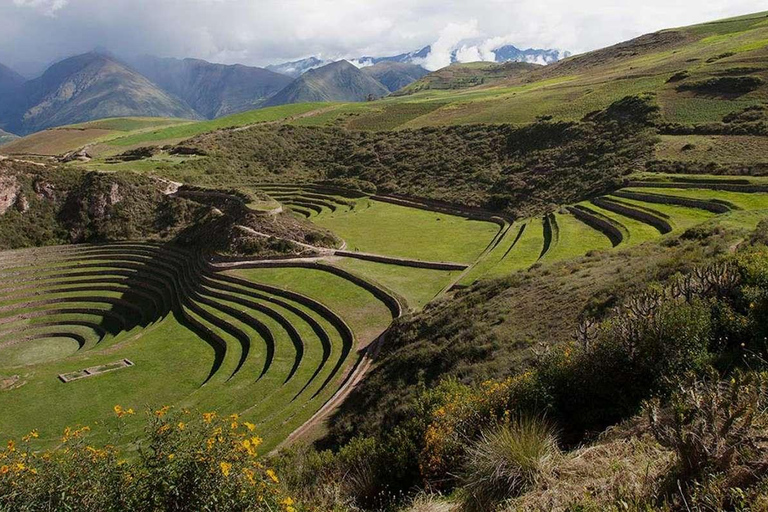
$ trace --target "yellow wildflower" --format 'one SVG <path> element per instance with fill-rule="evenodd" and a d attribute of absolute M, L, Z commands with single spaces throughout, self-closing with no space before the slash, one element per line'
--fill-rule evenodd
<path fill-rule="evenodd" d="M 175 459 L 175 454 L 172 453 L 168 455 L 168 459 L 172 461 L 173 460 Z"/>
<path fill-rule="evenodd" d="M 225 477 L 229 477 L 232 466 L 230 463 L 225 462 L 221 462 L 220 465 L 220 469 L 222 473 Z"/>
<path fill-rule="evenodd" d="M 24 442 L 29 442 L 30 440 L 34 438 L 35 439 L 39 438 L 38 430 L 34 430 L 22 438 Z"/>
<path fill-rule="evenodd" d="M 170 409 L 170 407 L 169 406 L 165 406 L 160 409 L 156 411 L 155 410 L 155 415 L 159 418 L 161 418 L 165 416 Z"/>
<path fill-rule="evenodd" d="M 205 423 L 210 424 L 216 416 L 216 412 L 210 412 L 208 413 L 204 413 L 203 416 Z"/>
<path fill-rule="evenodd" d="M 15 450 L 15 443 L 13 440 L 9 440 L 7 443 L 7 448 L 9 452 L 14 452 Z"/>
<path fill-rule="evenodd" d="M 266 471 L 266 475 L 275 483 L 279 483 L 279 480 L 277 476 L 273 470 L 271 469 L 267 469 Z"/>
<path fill-rule="evenodd" d="M 185 430 L 186 424 L 182 422 L 179 422 L 178 425 L 178 429 L 181 431 Z"/>
<path fill-rule="evenodd" d="M 126 409 L 125 409 L 120 405 L 115 405 L 113 409 L 115 413 L 118 418 L 121 418 L 127 415 L 131 415 L 135 414 L 134 410 L 132 408 Z"/>
<path fill-rule="evenodd" d="M 4 465 L 0 467 L 0 475 L 4 475 L 7 474 L 10 470 L 9 466 L 5 465 Z"/>
<path fill-rule="evenodd" d="M 256 426 L 253 424 L 248 422 L 244 422 L 244 424 L 248 430 L 252 432 L 255 430 Z"/>

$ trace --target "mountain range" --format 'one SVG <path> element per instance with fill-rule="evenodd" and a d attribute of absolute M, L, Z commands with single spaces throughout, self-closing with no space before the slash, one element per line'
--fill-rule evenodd
<path fill-rule="evenodd" d="M 290 77 L 261 68 L 238 65 L 213 64 L 199 59 L 179 59 L 142 56 L 131 61 L 131 65 L 142 74 L 167 91 L 182 99 L 199 114 L 209 119 L 257 108 L 267 99 L 284 88 L 293 81 Z"/>
<path fill-rule="evenodd" d="M 523 50 L 513 45 L 504 45 L 490 51 L 495 59 L 487 61 L 496 63 L 511 62 L 525 62 L 541 64 L 550 64 L 571 56 L 570 52 L 563 52 L 552 49 L 535 49 L 531 48 Z M 432 46 L 428 45 L 419 50 L 392 56 L 379 57 L 365 56 L 352 60 L 356 65 L 363 68 L 385 62 L 393 62 L 423 66 L 432 52 Z M 333 60 L 324 59 L 317 56 L 312 56 L 305 59 L 288 62 L 280 64 L 266 66 L 266 69 L 282 74 L 296 78 L 310 70 L 318 68 L 334 62 Z M 451 63 L 460 63 L 460 54 L 464 47 L 452 50 L 450 54 Z"/>
<path fill-rule="evenodd" d="M 210 63 L 200 59 L 181 59 L 146 56 L 123 59 L 101 50 L 67 58 L 52 65 L 39 77 L 27 80 L 13 70 L 0 64 L 0 130 L 17 135 L 24 135 L 53 127 L 112 117 L 167 117 L 191 119 L 210 119 L 258 108 L 292 103 L 321 101 L 352 102 L 381 98 L 425 77 L 429 72 L 421 65 L 433 50 L 428 46 L 418 51 L 386 57 L 363 57 L 352 62 L 344 60 L 333 62 L 314 57 L 264 68 Z M 525 62 L 555 62 L 561 54 L 553 50 L 519 50 L 513 46 L 503 46 L 494 51 L 497 60 Z M 452 60 L 457 61 L 457 52 L 453 51 Z"/>

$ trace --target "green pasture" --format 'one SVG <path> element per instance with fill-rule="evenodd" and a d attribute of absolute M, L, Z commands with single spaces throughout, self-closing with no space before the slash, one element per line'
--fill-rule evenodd
<path fill-rule="evenodd" d="M 451 215 L 412 208 L 362 198 L 354 211 L 328 213 L 312 219 L 317 225 L 330 230 L 347 242 L 349 251 L 358 251 L 419 260 L 471 263 L 479 256 L 498 232 L 499 226 L 490 222 L 471 220 Z"/>

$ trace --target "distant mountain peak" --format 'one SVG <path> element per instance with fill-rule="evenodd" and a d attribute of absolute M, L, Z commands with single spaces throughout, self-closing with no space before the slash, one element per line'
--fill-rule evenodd
<path fill-rule="evenodd" d="M 25 83 L 22 90 L 14 99 L 12 108 L 2 114 L 10 121 L 5 123 L 4 129 L 23 134 L 51 127 L 87 121 L 100 118 L 141 116 L 199 118 L 197 114 L 183 102 L 159 88 L 148 79 L 113 57 L 95 52 L 90 52 L 65 59 L 49 67 L 41 77 Z"/>
<path fill-rule="evenodd" d="M 292 81 L 289 77 L 262 68 L 239 65 L 229 65 L 212 63 L 199 59 L 182 59 L 154 57 L 145 55 L 132 60 L 132 66 L 168 92 L 182 99 L 203 117 L 213 118 L 257 108 L 261 106 L 265 100 L 281 90 Z"/>
<path fill-rule="evenodd" d="M 313 102 L 347 102 L 364 101 L 371 98 L 376 99 L 388 95 L 390 91 L 381 83 L 362 71 L 346 60 L 340 60 L 306 72 L 281 91 L 266 102 L 265 106 L 273 106 L 290 103 Z"/>

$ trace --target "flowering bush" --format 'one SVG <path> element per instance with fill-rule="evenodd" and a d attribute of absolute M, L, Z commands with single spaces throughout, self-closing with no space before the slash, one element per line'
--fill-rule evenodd
<path fill-rule="evenodd" d="M 258 450 L 261 440 L 254 432 L 255 425 L 241 421 L 237 415 L 223 417 L 213 413 L 198 414 L 187 411 L 176 411 L 168 407 L 148 412 L 144 436 L 139 441 L 122 439 L 120 434 L 123 419 L 136 412 L 115 405 L 118 427 L 113 433 L 116 443 L 97 447 L 87 444 L 91 427 L 64 430 L 59 447 L 39 452 L 35 446 L 37 433 L 33 432 L 19 441 L 9 440 L 0 454 L 0 510 L 27 511 L 52 510 L 105 511 L 129 510 L 136 511 L 202 511 L 207 510 L 296 512 L 294 500 L 282 492 L 278 475 L 258 458 Z"/>

